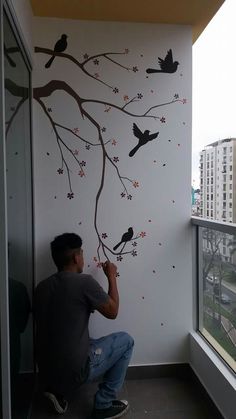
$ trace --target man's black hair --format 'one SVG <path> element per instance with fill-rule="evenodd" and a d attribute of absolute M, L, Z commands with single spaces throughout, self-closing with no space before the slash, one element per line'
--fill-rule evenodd
<path fill-rule="evenodd" d="M 82 246 L 82 239 L 77 234 L 73 233 L 65 233 L 63 234 L 58 236 L 52 241 L 50 245 L 51 247 L 51 252 L 53 260 L 59 271 L 63 269 L 64 267 L 69 265 L 71 262 L 74 254 L 74 250 L 79 250 Z"/>

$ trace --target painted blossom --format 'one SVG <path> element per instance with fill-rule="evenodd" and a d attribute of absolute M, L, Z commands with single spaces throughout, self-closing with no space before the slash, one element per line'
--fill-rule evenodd
<path fill-rule="evenodd" d="M 127 197 L 128 200 L 132 200 L 132 195 L 129 194 Z"/>
<path fill-rule="evenodd" d="M 133 183 L 133 187 L 135 188 L 139 187 L 139 182 L 135 181 Z"/>
<path fill-rule="evenodd" d="M 140 234 L 140 237 L 144 238 L 146 236 L 146 232 L 142 231 Z"/>
<path fill-rule="evenodd" d="M 116 87 L 114 88 L 113 89 L 113 93 L 117 94 L 119 91 L 120 90 Z"/>
<path fill-rule="evenodd" d="M 105 233 L 102 233 L 102 238 L 105 239 L 109 236 Z"/>
<path fill-rule="evenodd" d="M 117 257 L 117 261 L 122 261 L 123 259 L 124 258 L 120 255 L 118 256 Z"/>
<path fill-rule="evenodd" d="M 112 139 L 112 145 L 115 146 L 116 146 L 117 142 L 115 139 Z"/>
<path fill-rule="evenodd" d="M 85 148 L 88 150 L 90 150 L 90 148 L 91 148 L 89 144 L 86 144 Z"/>
<path fill-rule="evenodd" d="M 129 96 L 128 95 L 124 95 L 123 97 L 124 101 L 128 101 L 129 100 Z"/>
<path fill-rule="evenodd" d="M 94 59 L 93 62 L 95 65 L 99 65 L 99 60 L 98 59 Z"/>
<path fill-rule="evenodd" d="M 142 99 L 143 98 L 143 94 L 141 93 L 137 93 L 137 97 L 138 99 Z"/>
<path fill-rule="evenodd" d="M 137 66 L 133 66 L 132 70 L 134 71 L 132 72 L 136 72 L 135 73 L 139 71 Z"/>
<path fill-rule="evenodd" d="M 160 119 L 161 124 L 162 123 L 165 123 L 166 121 L 165 117 L 163 115 Z"/>
<path fill-rule="evenodd" d="M 72 191 L 71 193 L 67 193 L 67 198 L 71 200 L 72 199 L 74 198 L 74 194 Z"/>
<path fill-rule="evenodd" d="M 115 156 L 117 157 L 113 157 L 113 161 L 116 163 L 119 162 L 119 157 Z"/>
<path fill-rule="evenodd" d="M 57 170 L 58 174 L 63 174 L 63 170 L 64 169 L 60 168 Z"/>

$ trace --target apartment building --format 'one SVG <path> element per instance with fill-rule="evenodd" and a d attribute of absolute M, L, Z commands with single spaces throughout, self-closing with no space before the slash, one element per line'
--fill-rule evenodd
<path fill-rule="evenodd" d="M 200 214 L 202 217 L 226 222 L 236 222 L 236 192 L 234 193 L 236 181 L 236 138 L 230 138 L 217 141 L 208 145 L 200 152 Z"/>
<path fill-rule="evenodd" d="M 200 152 L 200 217 L 211 219 L 231 223 L 236 223 L 236 148 L 236 138 L 229 138 L 214 142 L 208 145 Z M 226 261 L 232 261 L 232 251 L 230 243 L 232 242 L 233 238 L 226 235 L 222 239 L 219 248 L 220 252 Z M 207 239 L 206 247 L 210 250 L 210 244 Z"/>

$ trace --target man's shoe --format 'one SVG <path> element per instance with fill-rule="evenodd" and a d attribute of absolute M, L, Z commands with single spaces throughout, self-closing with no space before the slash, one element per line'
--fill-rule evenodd
<path fill-rule="evenodd" d="M 129 405 L 127 401 L 125 400 L 114 400 L 109 408 L 104 409 L 100 409 L 94 408 L 93 412 L 92 413 L 91 419 L 112 419 L 119 418 L 126 414 L 127 413 L 129 409 Z"/>
<path fill-rule="evenodd" d="M 68 403 L 62 396 L 56 395 L 52 393 L 48 392 L 44 392 L 44 396 L 50 401 L 52 406 L 57 413 L 61 414 L 65 413 L 68 407 Z"/>

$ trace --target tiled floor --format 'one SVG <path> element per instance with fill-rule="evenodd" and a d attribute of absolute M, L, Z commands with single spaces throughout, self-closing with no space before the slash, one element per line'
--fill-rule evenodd
<path fill-rule="evenodd" d="M 223 419 L 214 406 L 204 391 L 195 383 L 189 380 L 178 378 L 167 378 L 132 380 L 126 381 L 119 398 L 128 400 L 130 404 L 130 412 L 124 417 L 128 419 Z M 62 417 L 66 419 L 89 419 L 92 407 L 93 399 L 93 395 L 96 390 L 97 384 L 84 385 L 79 391 L 74 399 L 70 402 L 68 410 Z M 31 419 L 49 419 L 58 418 L 58 415 L 54 414 L 43 397 L 38 394 L 35 399 Z"/>

